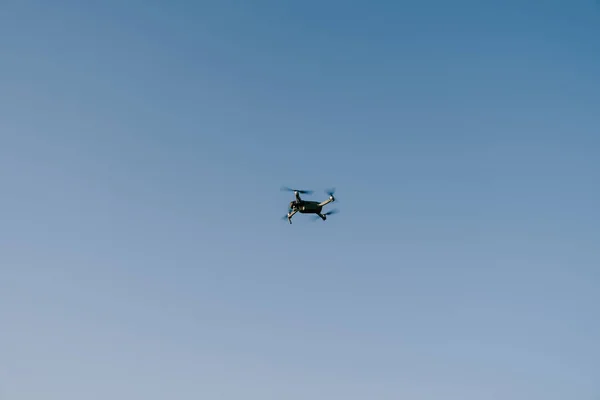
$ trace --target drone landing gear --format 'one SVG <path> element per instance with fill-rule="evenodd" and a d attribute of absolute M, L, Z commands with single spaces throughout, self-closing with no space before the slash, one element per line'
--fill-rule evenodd
<path fill-rule="evenodd" d="M 319 213 L 318 215 L 324 222 L 327 218 L 327 216 L 323 214 Z"/>

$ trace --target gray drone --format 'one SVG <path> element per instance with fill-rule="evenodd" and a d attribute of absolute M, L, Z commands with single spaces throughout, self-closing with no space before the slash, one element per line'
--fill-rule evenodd
<path fill-rule="evenodd" d="M 335 189 L 325 191 L 325 193 L 329 195 L 328 199 L 320 202 L 318 201 L 311 201 L 305 200 L 300 197 L 300 194 L 312 194 L 313 190 L 304 190 L 292 189 L 284 186 L 280 190 L 294 192 L 295 200 L 290 202 L 287 215 L 282 218 L 283 219 L 287 218 L 290 224 L 292 224 L 292 218 L 298 211 L 302 214 L 315 214 L 324 221 L 326 220 L 328 215 L 334 214 L 339 211 L 335 209 L 325 213 L 322 212 L 323 207 L 328 204 L 337 200 L 333 196 Z"/>

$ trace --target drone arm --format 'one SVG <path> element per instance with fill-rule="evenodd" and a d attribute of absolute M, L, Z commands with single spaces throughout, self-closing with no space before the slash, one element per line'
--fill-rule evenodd
<path fill-rule="evenodd" d="M 330 198 L 320 203 L 319 204 L 320 207 L 322 207 L 336 200 L 334 199 L 332 195 Z"/>
<path fill-rule="evenodd" d="M 291 220 L 294 214 L 297 213 L 297 210 L 292 210 L 294 211 L 289 212 L 287 216 L 289 222 L 291 225 L 292 221 Z"/>

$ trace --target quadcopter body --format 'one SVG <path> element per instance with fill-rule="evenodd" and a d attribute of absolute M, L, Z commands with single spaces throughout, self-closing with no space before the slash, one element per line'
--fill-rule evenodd
<path fill-rule="evenodd" d="M 287 218 L 290 224 L 292 223 L 292 218 L 296 213 L 307 214 L 314 214 L 319 217 L 324 221 L 326 220 L 328 215 L 334 214 L 338 210 L 332 210 L 323 214 L 323 207 L 330 203 L 337 201 L 333 195 L 335 190 L 325 191 L 329 196 L 328 200 L 320 201 L 311 201 L 302 199 L 300 195 L 303 194 L 312 194 L 313 192 L 309 190 L 305 190 L 291 189 L 286 187 L 282 187 L 282 190 L 290 191 L 294 192 L 295 199 L 289 203 L 288 214 L 283 218 Z"/>

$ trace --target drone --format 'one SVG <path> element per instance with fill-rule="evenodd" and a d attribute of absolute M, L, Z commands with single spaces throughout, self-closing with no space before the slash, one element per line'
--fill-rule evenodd
<path fill-rule="evenodd" d="M 328 199 L 321 202 L 317 201 L 313 201 L 303 200 L 300 195 L 303 194 L 312 194 L 313 190 L 306 190 L 292 189 L 284 186 L 280 190 L 293 192 L 295 196 L 295 200 L 289 203 L 288 214 L 281 219 L 287 218 L 290 224 L 292 224 L 292 218 L 298 211 L 302 214 L 314 214 L 319 217 L 324 221 L 326 220 L 328 215 L 334 214 L 339 211 L 335 209 L 325 213 L 322 212 L 323 207 L 328 204 L 336 201 L 333 195 L 335 193 L 335 189 L 327 190 L 324 192 L 329 195 Z"/>

